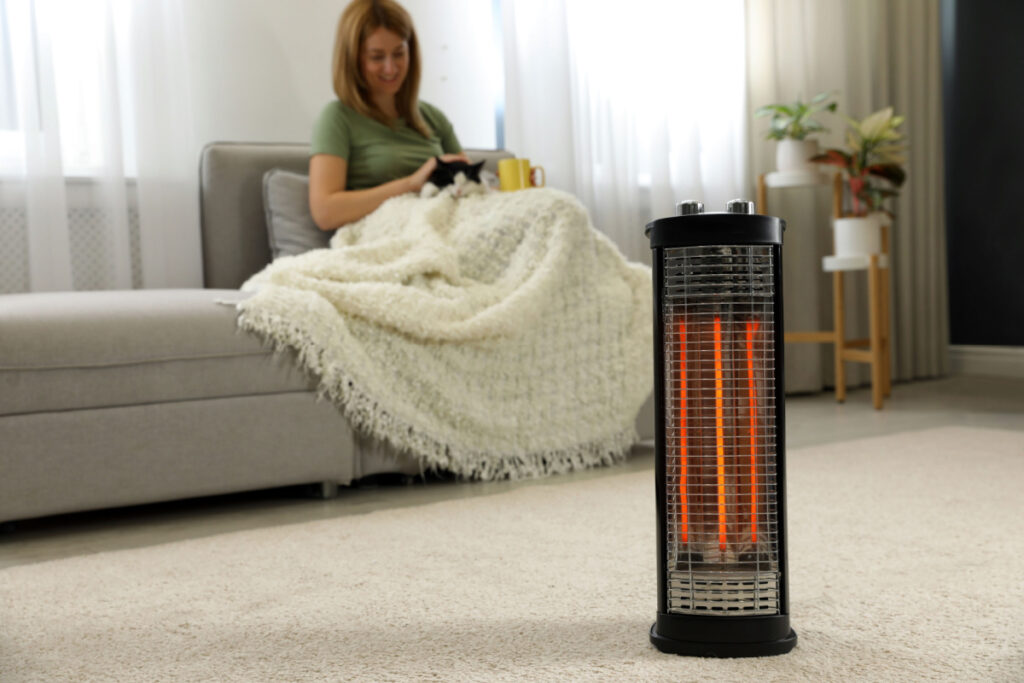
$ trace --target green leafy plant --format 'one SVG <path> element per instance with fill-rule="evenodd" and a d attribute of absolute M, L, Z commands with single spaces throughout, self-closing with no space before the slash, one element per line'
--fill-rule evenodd
<path fill-rule="evenodd" d="M 870 114 L 861 121 L 847 118 L 848 126 L 846 133 L 847 150 L 832 148 L 810 159 L 814 162 L 837 166 L 846 174 L 853 200 L 853 214 L 863 216 L 874 210 L 882 210 L 885 200 L 898 195 L 898 189 L 905 182 L 906 174 L 902 166 L 906 160 L 904 154 L 906 148 L 903 134 L 896 130 L 904 121 L 906 117 L 894 115 L 893 108 L 889 107 Z"/>
<path fill-rule="evenodd" d="M 825 111 L 835 112 L 837 108 L 837 103 L 830 100 L 833 95 L 829 92 L 823 92 L 816 95 L 807 103 L 802 102 L 799 98 L 792 104 L 774 104 L 762 106 L 755 111 L 755 117 L 771 116 L 769 129 L 766 135 L 766 139 L 782 140 L 786 139 L 805 140 L 809 135 L 827 131 L 813 116 Z"/>

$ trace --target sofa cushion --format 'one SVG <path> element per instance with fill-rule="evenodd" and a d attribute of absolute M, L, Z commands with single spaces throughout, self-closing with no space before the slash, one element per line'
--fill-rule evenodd
<path fill-rule="evenodd" d="M 282 169 L 275 168 L 264 174 L 264 202 L 270 247 L 273 258 L 300 254 L 310 250 L 327 247 L 332 233 L 320 230 L 313 220 L 310 209 L 308 196 L 309 188 L 308 176 Z"/>
<path fill-rule="evenodd" d="M 275 354 L 256 337 L 236 329 L 234 307 L 217 301 L 237 301 L 246 295 L 234 290 L 146 290 L 18 294 L 0 297 L 0 415 L 312 390 L 315 384 L 300 371 L 287 354 Z"/>

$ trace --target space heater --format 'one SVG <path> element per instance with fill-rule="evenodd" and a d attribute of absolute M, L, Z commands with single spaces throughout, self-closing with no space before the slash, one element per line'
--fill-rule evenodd
<path fill-rule="evenodd" d="M 649 635 L 660 651 L 685 655 L 728 657 L 776 655 L 791 651 L 798 639 L 789 622 L 785 520 L 783 352 L 781 258 L 783 220 L 754 213 L 753 201 L 733 200 L 724 213 L 705 213 L 700 202 L 680 202 L 676 216 L 655 220 L 646 227 L 653 253 L 656 440 L 656 493 L 658 521 L 658 613 Z"/>

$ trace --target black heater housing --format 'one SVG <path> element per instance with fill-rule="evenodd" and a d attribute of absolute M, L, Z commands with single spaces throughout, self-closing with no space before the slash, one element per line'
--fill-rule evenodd
<path fill-rule="evenodd" d="M 784 431 L 782 272 L 782 219 L 754 214 L 753 202 L 735 199 L 724 213 L 705 213 L 699 202 L 680 202 L 676 216 L 653 221 L 646 227 L 653 253 L 657 532 L 658 536 L 658 613 L 650 632 L 651 642 L 661 651 L 683 655 L 733 657 L 777 655 L 790 651 L 798 641 L 789 620 L 786 539 Z"/>

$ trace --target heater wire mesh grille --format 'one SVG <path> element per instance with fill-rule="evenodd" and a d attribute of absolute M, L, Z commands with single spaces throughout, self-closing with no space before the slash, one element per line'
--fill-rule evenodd
<path fill-rule="evenodd" d="M 700 246 L 664 249 L 662 307 L 664 326 L 666 496 L 669 612 L 722 616 L 780 613 L 776 461 L 774 271 L 772 246 Z"/>

